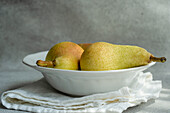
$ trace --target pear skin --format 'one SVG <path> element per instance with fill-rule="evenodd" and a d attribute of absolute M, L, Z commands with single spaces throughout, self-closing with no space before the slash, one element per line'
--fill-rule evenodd
<path fill-rule="evenodd" d="M 79 68 L 79 60 L 77 60 L 77 58 L 73 56 L 59 56 L 61 57 L 57 57 L 53 62 L 54 66 L 54 68 L 59 69 L 76 70 L 80 69 Z"/>
<path fill-rule="evenodd" d="M 77 44 L 84 49 L 84 50 L 90 46 L 91 45 L 93 44 L 91 43 L 79 43 L 81 44 Z"/>
<path fill-rule="evenodd" d="M 151 62 L 155 58 L 159 61 L 161 62 L 161 60 L 155 57 L 150 53 L 148 52 L 143 48 L 137 46 L 121 45 L 117 45 L 109 43 L 103 42 L 97 42 L 95 43 L 94 43 L 85 50 L 81 57 L 80 62 L 81 70 L 90 71 L 98 71 L 109 70 L 113 70 L 124 69 L 139 66 L 146 65 Z M 162 58 L 162 62 L 165 61 L 166 61 L 163 56 Z"/>
<path fill-rule="evenodd" d="M 81 56 L 84 51 L 78 44 L 71 42 L 63 42 L 59 43 L 55 45 L 51 48 L 47 54 L 46 59 L 45 61 L 39 60 L 37 61 L 37 65 L 43 67 L 48 67 L 60 69 L 74 70 L 78 70 L 80 67 L 79 68 L 79 63 Z"/>
<path fill-rule="evenodd" d="M 60 43 L 59 43 L 53 46 L 49 51 L 46 57 L 46 61 L 52 61 L 57 57 L 65 55 L 68 56 L 74 56 L 78 59 L 80 59 L 81 56 L 84 51 L 78 44 L 71 42 L 62 42 Z"/>

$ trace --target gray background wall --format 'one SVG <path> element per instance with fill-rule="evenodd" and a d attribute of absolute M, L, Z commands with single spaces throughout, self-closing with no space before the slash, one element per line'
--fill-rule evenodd
<path fill-rule="evenodd" d="M 22 59 L 27 55 L 33 53 L 50 49 L 53 45 L 59 42 L 66 41 L 72 41 L 78 43 L 84 43 L 102 41 L 119 44 L 126 44 L 135 45 L 143 47 L 152 53 L 156 56 L 164 56 L 170 59 L 170 50 L 169 46 L 170 42 L 170 0 L 102 0 L 0 0 L 0 72 L 9 71 L 28 70 L 35 71 L 27 67 L 22 64 Z M 168 61 L 164 64 L 157 63 L 154 67 L 149 69 L 154 75 L 155 79 L 162 79 L 162 77 L 168 78 L 169 70 L 169 63 Z M 165 85 L 167 81 L 163 81 L 164 87 L 170 87 Z"/>

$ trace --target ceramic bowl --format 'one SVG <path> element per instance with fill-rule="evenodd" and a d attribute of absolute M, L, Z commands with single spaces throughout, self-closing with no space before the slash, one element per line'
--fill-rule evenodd
<path fill-rule="evenodd" d="M 88 71 L 74 70 L 70 70 L 56 69 L 52 68 L 40 67 L 36 65 L 36 61 L 40 59 L 43 60 L 44 60 L 48 51 L 43 51 L 45 52 L 34 53 L 36 54 L 31 54 L 27 56 L 23 59 L 23 63 L 41 72 L 49 84 L 55 88 L 56 89 L 67 94 L 82 96 L 83 95 L 87 95 L 91 94 L 107 92 L 117 90 L 121 88 L 126 86 L 130 86 L 130 84 L 134 82 L 135 78 L 138 73 L 143 71 L 156 63 L 154 62 L 152 62 L 147 65 L 143 66 L 125 69 L 118 70 L 100 71 Z"/>

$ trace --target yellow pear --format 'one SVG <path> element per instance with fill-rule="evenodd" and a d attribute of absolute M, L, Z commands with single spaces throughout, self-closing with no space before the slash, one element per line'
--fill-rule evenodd
<path fill-rule="evenodd" d="M 80 64 L 81 70 L 92 71 L 112 70 L 115 70 L 129 68 L 139 66 L 146 65 L 152 61 L 161 62 L 165 62 L 167 58 L 163 57 L 159 58 L 154 57 L 151 53 L 148 52 L 143 48 L 137 46 L 123 45 L 117 45 L 109 43 L 103 42 L 97 42 L 95 43 L 94 43 L 85 50 L 80 60 Z"/>
<path fill-rule="evenodd" d="M 38 60 L 37 63 L 38 66 L 46 67 L 50 67 L 60 69 L 75 70 L 79 69 L 79 61 L 81 56 L 84 51 L 78 44 L 71 42 L 62 42 L 60 43 L 59 43 L 53 46 L 49 51 L 46 57 L 46 61 Z"/>

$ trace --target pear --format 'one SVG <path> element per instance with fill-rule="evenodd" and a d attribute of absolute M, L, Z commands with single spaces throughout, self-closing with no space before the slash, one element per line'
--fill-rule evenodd
<path fill-rule="evenodd" d="M 165 62 L 167 58 L 163 57 L 159 58 L 154 57 L 151 53 L 148 52 L 143 48 L 137 46 L 123 45 L 117 45 L 109 43 L 103 42 L 97 42 L 95 43 L 94 43 L 86 49 L 82 55 L 80 60 L 80 64 L 81 70 L 90 71 L 97 71 L 110 70 L 114 70 L 130 68 L 139 66 L 146 65 L 151 62 L 153 61 L 156 62 Z"/>
<path fill-rule="evenodd" d="M 92 43 L 79 43 L 81 44 L 77 44 L 84 49 L 84 50 L 89 47 Z"/>
<path fill-rule="evenodd" d="M 84 51 L 78 44 L 71 42 L 63 42 L 59 43 L 53 46 L 49 51 L 46 57 L 46 60 L 45 61 L 39 60 L 36 62 L 38 66 L 45 67 L 47 67 L 61 69 L 74 70 L 78 70 L 79 68 L 79 64 L 80 58 L 82 54 Z"/>
<path fill-rule="evenodd" d="M 75 70 L 79 69 L 79 60 L 77 60 L 77 58 L 73 56 L 69 56 L 63 55 L 64 56 L 57 57 L 52 61 L 46 61 L 38 60 L 37 63 L 39 66 L 45 67 L 49 67 L 59 69 Z"/>

